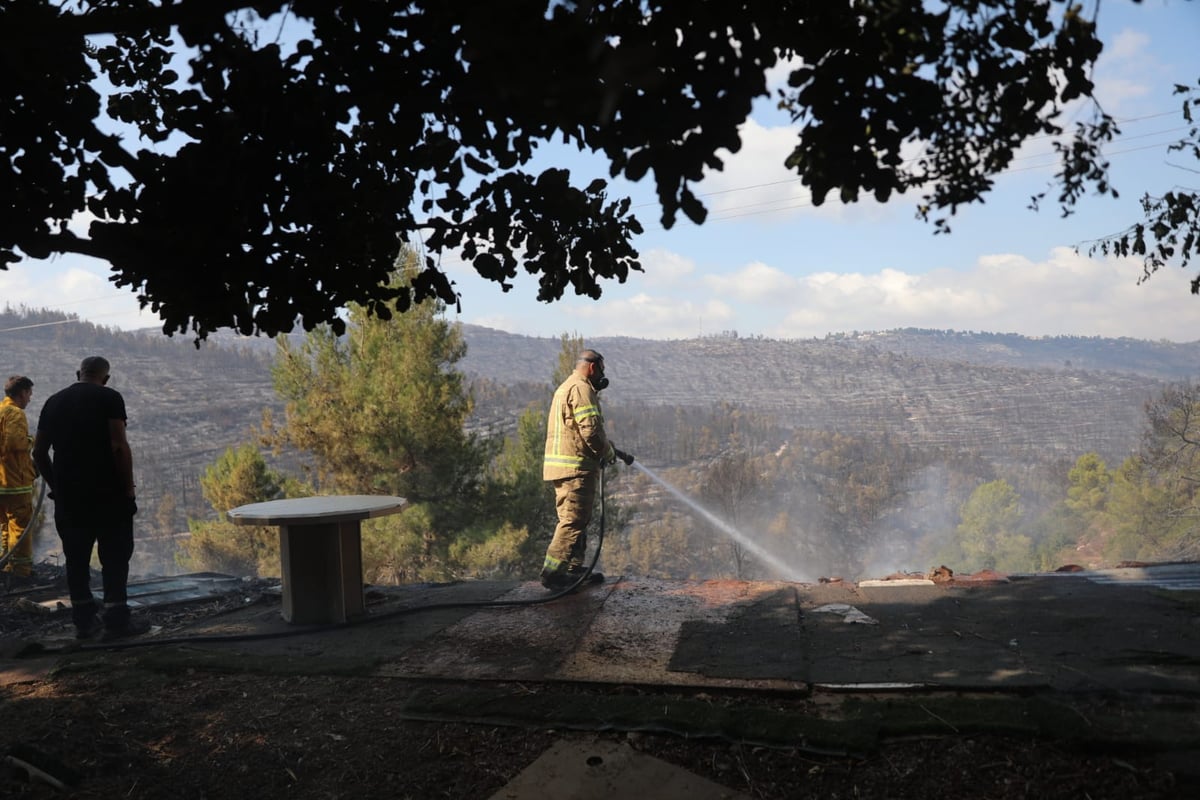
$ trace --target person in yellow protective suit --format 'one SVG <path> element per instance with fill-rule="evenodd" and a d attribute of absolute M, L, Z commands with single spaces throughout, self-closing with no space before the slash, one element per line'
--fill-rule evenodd
<path fill-rule="evenodd" d="M 33 564 L 33 536 L 27 536 L 18 544 L 22 534 L 31 522 L 33 513 L 32 490 L 37 474 L 31 455 L 31 443 L 25 411 L 33 395 L 33 382 L 26 376 L 12 376 L 5 382 L 4 397 L 0 404 L 0 531 L 3 535 L 3 550 L 8 557 L 3 570 L 20 577 L 31 577 Z"/>
<path fill-rule="evenodd" d="M 543 478 L 554 485 L 558 524 L 547 550 L 541 574 L 541 584 L 554 592 L 570 587 L 582 578 L 588 583 L 602 583 L 605 577 L 597 572 L 589 574 L 583 562 L 586 549 L 586 528 L 592 518 L 600 472 L 604 465 L 620 458 L 628 464 L 634 459 L 615 448 L 607 437 L 597 392 L 608 386 L 603 355 L 589 348 L 580 353 L 573 372 L 556 390 L 549 413 L 543 471 Z"/>

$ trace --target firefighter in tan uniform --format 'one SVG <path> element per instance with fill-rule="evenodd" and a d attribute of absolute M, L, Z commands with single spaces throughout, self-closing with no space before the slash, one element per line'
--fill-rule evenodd
<path fill-rule="evenodd" d="M 549 413 L 543 477 L 554 484 L 558 524 L 546 554 L 540 580 L 547 589 L 558 590 L 570 587 L 582 578 L 588 583 L 602 583 L 605 577 L 598 572 L 588 574 L 583 562 L 586 549 L 586 528 L 592 518 L 600 472 L 603 466 L 619 458 L 630 464 L 634 458 L 616 449 L 606 436 L 598 394 L 609 382 L 604 376 L 604 360 L 602 354 L 589 349 L 580 354 L 573 373 L 556 389 Z"/>
<path fill-rule="evenodd" d="M 4 397 L 0 404 L 0 532 L 3 536 L 3 553 L 8 557 L 3 569 L 15 576 L 28 577 L 32 576 L 33 556 L 33 536 L 28 536 L 18 545 L 21 535 L 33 520 L 32 491 L 37 474 L 31 455 L 31 442 L 24 410 L 32 398 L 33 382 L 25 376 L 12 376 L 5 382 Z"/>

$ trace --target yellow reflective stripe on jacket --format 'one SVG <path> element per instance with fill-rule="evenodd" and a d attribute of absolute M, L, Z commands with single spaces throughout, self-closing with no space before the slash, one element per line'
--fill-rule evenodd
<path fill-rule="evenodd" d="M 601 414 L 599 407 L 594 405 L 589 405 L 576 408 L 573 415 L 576 422 L 581 422 L 585 419 L 600 416 Z"/>
<path fill-rule="evenodd" d="M 32 491 L 32 485 L 27 486 L 11 487 L 0 487 L 0 495 L 15 495 L 31 493 Z"/>
<path fill-rule="evenodd" d="M 544 459 L 544 467 L 557 467 L 587 471 L 593 471 L 599 467 L 598 460 L 588 457 L 561 455 L 555 456 L 546 456 Z"/>
<path fill-rule="evenodd" d="M 549 425 L 546 458 L 550 458 L 552 453 L 556 454 L 562 452 L 562 439 L 564 431 L 561 416 L 559 412 L 561 401 L 560 395 L 557 391 L 552 401 L 549 417 Z"/>
<path fill-rule="evenodd" d="M 557 456 L 545 456 L 543 464 L 544 468 L 558 468 L 587 471 L 595 471 L 599 466 L 599 461 L 590 457 L 561 455 Z"/>

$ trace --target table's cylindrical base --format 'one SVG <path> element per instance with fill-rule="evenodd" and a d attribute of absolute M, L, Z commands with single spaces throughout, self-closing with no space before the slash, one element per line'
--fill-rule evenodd
<path fill-rule="evenodd" d="M 323 624 L 344 622 L 366 614 L 363 586 L 360 525 L 357 520 L 339 523 L 283 525 L 280 529 L 280 542 L 282 574 L 282 614 L 285 620 L 297 624 Z"/>

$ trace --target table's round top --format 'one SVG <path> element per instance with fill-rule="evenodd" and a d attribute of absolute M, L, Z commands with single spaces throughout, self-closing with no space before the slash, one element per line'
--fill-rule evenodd
<path fill-rule="evenodd" d="M 234 524 L 249 525 L 285 525 L 329 523 L 367 519 L 400 512 L 406 502 L 404 498 L 393 496 L 355 495 L 319 496 L 275 500 L 239 506 L 227 512 L 228 517 Z"/>

